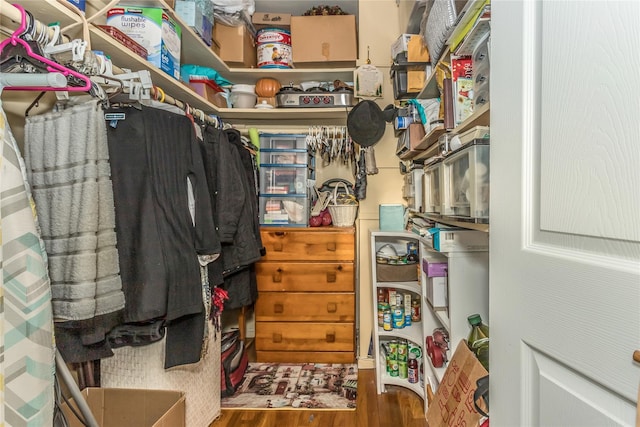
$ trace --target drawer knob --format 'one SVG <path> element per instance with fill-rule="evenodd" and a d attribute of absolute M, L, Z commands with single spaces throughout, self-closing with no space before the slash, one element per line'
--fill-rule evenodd
<path fill-rule="evenodd" d="M 282 335 L 279 333 L 273 333 L 272 340 L 273 343 L 281 343 L 282 341 Z"/>
<path fill-rule="evenodd" d="M 274 305 L 274 313 L 279 314 L 283 313 L 283 304 L 277 303 L 275 304 Z"/>
<path fill-rule="evenodd" d="M 283 246 L 282 242 L 274 242 L 273 246 L 273 250 L 277 252 L 282 252 L 283 250 Z"/>
<path fill-rule="evenodd" d="M 633 360 L 638 363 L 640 363 L 640 350 L 635 350 L 633 354 Z"/>
<path fill-rule="evenodd" d="M 276 271 L 272 276 L 272 281 L 275 283 L 280 283 L 282 280 L 282 269 L 278 268 Z"/>
<path fill-rule="evenodd" d="M 337 278 L 337 276 L 336 272 L 327 272 L 327 282 L 330 283 L 336 282 Z"/>
<path fill-rule="evenodd" d="M 336 243 L 334 242 L 331 242 L 327 243 L 327 250 L 333 252 L 337 251 L 336 250 Z"/>
<path fill-rule="evenodd" d="M 329 343 L 334 343 L 335 341 L 335 333 L 332 332 L 328 333 L 330 332 L 326 333 L 326 342 Z"/>
<path fill-rule="evenodd" d="M 337 304 L 335 303 L 329 302 L 331 303 L 327 303 L 327 312 L 330 313 L 335 313 L 337 310 Z"/>

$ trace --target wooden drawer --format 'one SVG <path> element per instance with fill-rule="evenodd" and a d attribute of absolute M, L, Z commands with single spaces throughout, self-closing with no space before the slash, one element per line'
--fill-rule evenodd
<path fill-rule="evenodd" d="M 286 230 L 269 228 L 261 228 L 261 235 L 263 244 L 266 249 L 266 254 L 261 261 L 353 261 L 355 256 L 354 233 L 354 228 L 319 228 L 290 229 Z"/>
<path fill-rule="evenodd" d="M 256 356 L 257 362 L 266 363 L 330 363 L 351 364 L 356 363 L 355 353 L 353 351 L 345 352 L 334 352 L 316 351 L 312 352 L 290 351 L 256 351 Z"/>
<path fill-rule="evenodd" d="M 296 291 L 319 292 L 354 292 L 354 263 L 299 263 L 277 262 L 260 262 L 255 265 L 259 291 Z"/>
<path fill-rule="evenodd" d="M 314 322 L 306 323 L 284 322 L 263 322 L 257 321 L 255 342 L 257 351 L 287 351 L 350 352 L 354 352 L 354 323 L 324 323 Z"/>
<path fill-rule="evenodd" d="M 305 322 L 309 321 L 320 322 L 326 321 L 331 322 L 355 322 L 355 298 L 353 293 L 311 293 L 281 292 L 260 292 L 255 307 L 255 315 L 256 321 L 272 321 Z M 305 325 L 297 325 L 301 329 L 305 329 Z M 265 325 L 261 324 L 260 329 Z"/>

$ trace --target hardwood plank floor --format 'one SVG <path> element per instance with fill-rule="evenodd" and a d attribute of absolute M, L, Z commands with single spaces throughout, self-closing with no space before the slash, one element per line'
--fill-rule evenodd
<path fill-rule="evenodd" d="M 428 427 L 423 411 L 423 402 L 421 398 L 410 390 L 397 386 L 388 386 L 386 393 L 378 395 L 376 391 L 374 369 L 360 369 L 358 376 L 358 395 L 355 411 L 305 410 L 251 410 L 247 411 L 223 409 L 220 418 L 212 423 L 209 427 L 341 427 Z"/>

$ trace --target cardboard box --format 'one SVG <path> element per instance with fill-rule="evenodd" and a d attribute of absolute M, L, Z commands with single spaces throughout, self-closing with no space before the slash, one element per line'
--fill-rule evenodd
<path fill-rule="evenodd" d="M 488 251 L 489 247 L 489 236 L 486 232 L 474 230 L 446 228 L 447 229 L 431 228 L 429 232 L 432 238 L 432 243 L 433 249 L 442 252 L 461 252 Z"/>
<path fill-rule="evenodd" d="M 166 14 L 162 8 L 154 8 L 125 6 L 110 9 L 107 13 L 107 24 L 120 30 L 145 48 L 148 53 L 147 60 L 176 79 L 180 79 L 181 27 Z"/>
<path fill-rule="evenodd" d="M 414 34 L 403 34 L 391 45 L 391 52 L 392 60 L 399 63 L 408 62 L 429 62 L 429 54 L 421 36 Z"/>
<path fill-rule="evenodd" d="M 244 25 L 233 27 L 215 23 L 213 30 L 213 38 L 220 47 L 220 51 L 218 55 L 226 64 L 232 67 L 236 67 L 255 68 L 257 63 L 257 52 L 254 37 Z"/>
<path fill-rule="evenodd" d="M 193 29 L 208 46 L 210 46 L 212 42 L 212 36 L 213 24 L 206 15 L 205 15 L 200 6 L 197 2 L 191 1 L 179 0 L 175 2 L 175 11 L 186 24 Z"/>
<path fill-rule="evenodd" d="M 290 29 L 291 21 L 291 15 L 282 13 L 259 12 L 255 12 L 252 17 L 252 23 L 257 30 L 264 28 L 278 28 L 288 30 Z"/>
<path fill-rule="evenodd" d="M 422 261 L 422 266 L 423 270 L 427 275 L 429 277 L 440 277 L 447 276 L 448 266 L 448 262 L 440 262 L 430 261 L 424 257 Z"/>
<path fill-rule="evenodd" d="M 297 66 L 327 66 L 327 63 L 344 66 L 354 66 L 357 59 L 356 23 L 354 15 L 336 15 L 332 16 L 291 16 L 291 28 L 293 63 Z"/>
<path fill-rule="evenodd" d="M 179 391 L 111 388 L 86 388 L 81 392 L 100 427 L 122 427 L 126 426 L 147 427 L 185 427 L 185 397 L 183 392 Z M 82 423 L 75 417 L 65 402 L 62 407 L 70 427 L 83 427 Z M 70 402 L 76 411 L 80 413 L 75 402 L 71 398 Z"/>
<path fill-rule="evenodd" d="M 448 308 L 448 291 L 447 276 L 441 276 L 439 277 L 429 277 L 427 281 L 427 299 L 435 311 L 436 310 L 440 310 Z"/>

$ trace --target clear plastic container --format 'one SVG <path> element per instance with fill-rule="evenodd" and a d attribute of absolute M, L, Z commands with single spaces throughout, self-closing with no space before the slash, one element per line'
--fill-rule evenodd
<path fill-rule="evenodd" d="M 280 197 L 260 196 L 260 224 L 263 225 L 275 226 L 279 225 L 286 226 L 307 226 L 308 222 L 309 212 L 308 201 L 306 197 Z"/>
<path fill-rule="evenodd" d="M 476 218 L 489 218 L 489 193 L 490 177 L 489 158 L 490 148 L 486 140 L 476 140 L 468 145 L 451 154 L 443 161 L 444 169 L 444 178 L 448 187 L 444 193 L 443 210 L 440 214 L 462 216 Z"/>
<path fill-rule="evenodd" d="M 300 134 L 260 134 L 260 149 L 282 149 L 286 150 L 299 149 L 307 149 L 306 135 Z"/>
<path fill-rule="evenodd" d="M 260 195 L 288 194 L 307 195 L 307 168 L 306 164 L 298 165 L 283 165 L 261 164 L 260 169 Z"/>
<path fill-rule="evenodd" d="M 425 167 L 423 178 L 423 194 L 424 196 L 423 205 L 425 213 L 440 213 L 442 209 L 441 204 L 443 165 L 441 160 Z"/>
<path fill-rule="evenodd" d="M 287 164 L 292 165 L 306 165 L 308 161 L 307 150 L 290 150 L 268 149 L 260 150 L 260 161 L 264 164 L 274 164 L 283 165 Z"/>

